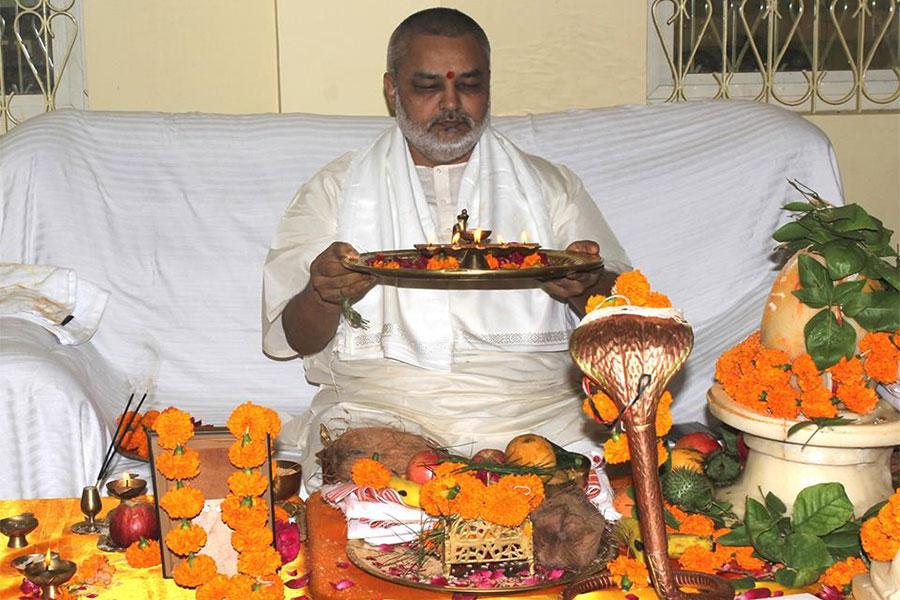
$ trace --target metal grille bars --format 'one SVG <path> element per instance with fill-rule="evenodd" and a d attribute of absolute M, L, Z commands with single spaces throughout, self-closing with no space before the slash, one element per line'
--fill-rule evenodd
<path fill-rule="evenodd" d="M 649 50 L 648 100 L 669 102 L 700 98 L 743 98 L 772 103 L 810 112 L 900 109 L 900 27 L 898 23 L 898 0 L 650 0 L 651 42 Z"/>

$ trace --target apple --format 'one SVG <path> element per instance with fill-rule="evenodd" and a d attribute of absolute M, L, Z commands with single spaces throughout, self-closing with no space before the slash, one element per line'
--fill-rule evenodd
<path fill-rule="evenodd" d="M 475 464 L 486 464 L 499 465 L 505 463 L 506 458 L 504 451 L 498 449 L 489 448 L 478 451 L 472 458 L 471 462 Z M 476 470 L 476 477 L 486 485 L 497 482 L 501 478 L 502 474 L 488 470 L 482 469 Z"/>
<path fill-rule="evenodd" d="M 443 460 L 443 455 L 435 450 L 430 449 L 418 452 L 411 457 L 407 465 L 405 475 L 407 479 L 419 484 L 423 484 L 434 478 L 434 469 Z"/>
<path fill-rule="evenodd" d="M 142 501 L 137 502 L 125 501 L 109 513 L 108 517 L 109 523 L 109 535 L 114 544 L 123 549 L 142 538 L 149 539 L 159 539 L 159 525 L 156 511 L 153 505 Z"/>
<path fill-rule="evenodd" d="M 693 449 L 698 451 L 705 456 L 713 451 L 721 449 L 721 445 L 717 438 L 710 433 L 700 431 L 687 434 L 678 439 L 674 446 L 677 449 Z"/>
<path fill-rule="evenodd" d="M 749 452 L 749 448 L 744 440 L 743 432 L 739 432 L 737 436 L 736 447 L 737 445 L 738 456 L 741 463 L 745 463 L 747 459 Z"/>

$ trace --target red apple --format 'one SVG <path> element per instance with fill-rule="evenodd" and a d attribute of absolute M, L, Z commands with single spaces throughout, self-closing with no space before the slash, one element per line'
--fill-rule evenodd
<path fill-rule="evenodd" d="M 413 455 L 408 462 L 405 475 L 408 480 L 421 484 L 423 484 L 434 478 L 434 469 L 441 461 L 442 455 L 434 450 L 423 450 Z"/>
<path fill-rule="evenodd" d="M 142 538 L 149 539 L 159 539 L 159 525 L 156 511 L 152 504 L 145 502 L 135 502 L 125 501 L 108 514 L 109 526 L 109 534 L 114 544 L 121 548 L 127 547 Z"/>
<path fill-rule="evenodd" d="M 705 456 L 713 451 L 721 449 L 721 445 L 715 436 L 707 432 L 700 431 L 687 434 L 678 439 L 673 448 L 678 448 L 693 449 L 698 451 Z"/>
<path fill-rule="evenodd" d="M 739 459 L 741 463 L 745 463 L 747 459 L 749 453 L 749 449 L 747 445 L 744 440 L 743 432 L 738 432 L 737 439 L 736 443 Z"/>
<path fill-rule="evenodd" d="M 505 463 L 505 454 L 503 450 L 487 448 L 479 451 L 472 457 L 471 462 L 477 464 L 488 464 L 497 465 Z M 499 473 L 479 468 L 476 472 L 476 477 L 486 485 L 499 481 L 502 475 Z"/>

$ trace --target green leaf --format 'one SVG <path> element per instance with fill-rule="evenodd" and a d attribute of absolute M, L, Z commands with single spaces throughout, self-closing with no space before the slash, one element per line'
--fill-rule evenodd
<path fill-rule="evenodd" d="M 742 524 L 735 527 L 727 534 L 722 535 L 716 540 L 718 544 L 729 546 L 747 546 L 752 545 L 752 541 L 747 530 L 746 526 Z"/>
<path fill-rule="evenodd" d="M 855 350 L 856 332 L 848 322 L 838 323 L 834 315 L 829 309 L 824 309 L 811 318 L 804 327 L 805 343 L 807 352 L 811 355 L 818 369 L 824 369 L 837 363 L 842 356 L 850 358 Z"/>
<path fill-rule="evenodd" d="M 680 527 L 680 523 L 670 511 L 664 508 L 664 520 L 666 524 L 674 529 L 678 530 Z"/>
<path fill-rule="evenodd" d="M 789 202 L 783 206 L 783 209 L 788 211 L 807 212 L 815 210 L 815 208 L 812 204 L 801 202 Z"/>
<path fill-rule="evenodd" d="M 786 567 L 778 570 L 775 574 L 775 578 L 776 582 L 786 587 L 794 588 L 806 586 L 816 581 L 821 573 L 821 570 L 797 570 Z"/>
<path fill-rule="evenodd" d="M 809 255 L 805 254 L 801 254 L 798 259 L 798 270 L 801 283 L 804 288 L 815 288 L 830 287 L 833 285 L 825 267 Z"/>
<path fill-rule="evenodd" d="M 841 233 L 862 230 L 879 230 L 882 226 L 881 222 L 870 215 L 858 204 L 850 204 L 844 206 L 826 209 L 820 212 L 820 219 L 831 224 L 835 231 Z"/>
<path fill-rule="evenodd" d="M 832 295 L 832 302 L 835 304 L 842 305 L 851 301 L 856 296 L 862 293 L 862 290 L 866 283 L 863 279 L 858 281 L 850 281 L 838 284 L 834 287 Z"/>
<path fill-rule="evenodd" d="M 773 239 L 779 242 L 788 242 L 801 240 L 805 240 L 808 235 L 808 230 L 797 222 L 791 221 L 775 231 L 773 235 Z"/>
<path fill-rule="evenodd" d="M 784 515 L 787 511 L 786 506 L 780 498 L 771 491 L 766 494 L 765 501 L 766 506 L 771 513 L 777 515 Z"/>
<path fill-rule="evenodd" d="M 754 540 L 761 533 L 772 528 L 776 520 L 764 505 L 754 498 L 746 497 L 744 524 L 751 539 Z"/>
<path fill-rule="evenodd" d="M 784 538 L 779 533 L 774 530 L 768 530 L 759 534 L 755 539 L 753 545 L 757 553 L 764 558 L 772 562 L 785 562 L 784 549 L 785 549 Z"/>
<path fill-rule="evenodd" d="M 730 579 L 726 580 L 732 587 L 736 592 L 750 589 L 754 588 L 756 582 L 754 578 L 748 576 L 736 579 Z"/>
<path fill-rule="evenodd" d="M 784 565 L 798 570 L 822 570 L 833 562 L 825 542 L 815 534 L 801 532 L 795 532 L 788 535 L 784 542 Z"/>
<path fill-rule="evenodd" d="M 828 273 L 832 280 L 841 279 L 850 275 L 858 272 L 864 268 L 866 264 L 866 255 L 859 249 L 853 241 L 839 239 L 830 241 L 823 245 L 822 254 L 824 256 Z"/>
<path fill-rule="evenodd" d="M 791 520 L 793 527 L 796 532 L 820 536 L 826 535 L 844 525 L 853 517 L 853 505 L 850 501 L 842 484 L 835 482 L 829 482 L 813 485 L 803 489 L 798 495 L 794 506 Z"/>
<path fill-rule="evenodd" d="M 861 523 L 875 516 L 880 511 L 883 506 L 887 504 L 887 501 L 879 501 L 868 509 L 860 518 L 859 521 Z"/>
<path fill-rule="evenodd" d="M 791 292 L 796 297 L 803 303 L 812 308 L 821 308 L 832 305 L 833 301 L 831 287 L 804 287 Z"/>
<path fill-rule="evenodd" d="M 900 269 L 891 265 L 885 260 L 872 258 L 870 262 L 873 270 L 877 273 L 878 277 L 886 281 L 890 286 L 896 290 L 900 290 Z"/>
<path fill-rule="evenodd" d="M 864 301 L 864 306 L 858 310 L 854 307 L 854 313 L 852 318 L 868 331 L 886 331 L 890 332 L 900 328 L 900 292 L 891 289 L 875 291 L 869 294 L 859 294 L 866 297 Z"/>
<path fill-rule="evenodd" d="M 830 554 L 835 561 L 843 560 L 851 556 L 859 556 L 861 552 L 859 533 L 861 527 L 856 523 L 851 521 L 838 529 L 822 538 Z"/>
<path fill-rule="evenodd" d="M 727 426 L 724 425 L 719 428 L 719 434 L 722 439 L 725 450 L 729 453 L 734 455 L 738 454 L 737 441 L 737 434 L 735 430 Z"/>
<path fill-rule="evenodd" d="M 811 420 L 805 420 L 797 423 L 790 427 L 787 433 L 787 437 L 790 438 L 794 434 L 803 429 L 810 426 L 816 425 L 815 421 Z"/>

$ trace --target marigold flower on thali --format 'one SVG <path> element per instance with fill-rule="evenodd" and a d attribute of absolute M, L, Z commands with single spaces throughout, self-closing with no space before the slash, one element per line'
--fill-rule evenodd
<path fill-rule="evenodd" d="M 823 386 L 819 385 L 818 387 L 802 393 L 800 399 L 801 405 L 801 412 L 809 419 L 824 417 L 833 417 L 837 415 L 837 408 L 831 399 L 833 395 Z"/>
<path fill-rule="evenodd" d="M 273 536 L 271 529 L 267 527 L 259 527 L 245 530 L 235 531 L 232 535 L 231 539 L 232 545 L 236 551 L 241 552 L 252 550 L 257 550 L 266 547 L 272 546 Z"/>
<path fill-rule="evenodd" d="M 849 410 L 859 414 L 867 414 L 873 409 L 878 402 L 878 397 L 875 390 L 864 385 L 838 385 L 835 395 L 846 407 Z"/>
<path fill-rule="evenodd" d="M 105 588 L 111 584 L 113 576 L 117 570 L 115 566 L 109 563 L 108 558 L 101 554 L 93 554 L 79 564 L 76 580 L 87 584 Z"/>
<path fill-rule="evenodd" d="M 861 360 L 855 356 L 848 360 L 847 358 L 842 356 L 839 362 L 827 369 L 831 374 L 833 383 L 849 385 L 865 383 L 865 378 L 864 368 Z"/>
<path fill-rule="evenodd" d="M 125 557 L 128 564 L 134 568 L 140 568 L 151 567 L 160 564 L 161 560 L 161 556 L 159 543 L 155 540 L 148 540 L 143 538 L 131 544 L 125 551 Z"/>
<path fill-rule="evenodd" d="M 868 573 L 868 569 L 863 561 L 859 557 L 851 556 L 844 560 L 836 562 L 826 569 L 819 577 L 818 583 L 824 586 L 829 586 L 839 591 L 843 591 L 845 587 L 849 585 L 853 577 L 858 574 Z"/>
<path fill-rule="evenodd" d="M 611 423 L 618 415 L 619 411 L 614 402 L 608 395 L 601 390 L 599 390 L 584 401 L 583 408 L 584 412 L 590 417 L 603 423 Z M 593 410 L 590 406 L 593 405 Z"/>
<path fill-rule="evenodd" d="M 482 511 L 482 519 L 497 524 L 512 527 L 520 525 L 530 513 L 530 507 L 528 499 L 517 491 L 500 485 L 493 485 L 485 487 L 484 500 Z"/>
<path fill-rule="evenodd" d="M 649 586 L 649 573 L 644 563 L 624 554 L 621 554 L 607 564 L 611 577 L 621 589 L 625 583 L 625 578 L 627 578 L 628 584 L 628 590 L 632 587 L 637 588 L 645 588 Z"/>
<path fill-rule="evenodd" d="M 542 261 L 539 253 L 535 253 L 525 256 L 521 264 L 521 268 L 538 267 L 542 265 Z"/>
<path fill-rule="evenodd" d="M 809 391 L 816 388 L 822 387 L 822 380 L 821 375 L 811 356 L 806 353 L 802 353 L 794 359 L 791 365 L 791 371 L 797 380 L 798 387 L 804 391 Z"/>
<path fill-rule="evenodd" d="M 224 600 L 228 597 L 229 581 L 229 577 L 222 574 L 217 574 L 211 579 L 197 588 L 195 595 L 195 600 Z"/>
<path fill-rule="evenodd" d="M 489 269 L 494 270 L 499 269 L 499 260 L 495 257 L 494 257 L 492 253 L 485 254 L 485 259 L 488 265 Z"/>
<path fill-rule="evenodd" d="M 460 470 L 467 466 L 465 463 L 450 461 L 445 461 L 433 466 L 433 472 L 435 477 L 453 474 L 459 474 Z"/>
<path fill-rule="evenodd" d="M 471 474 L 467 473 L 455 477 L 459 490 L 450 501 L 451 511 L 464 519 L 475 519 L 482 516 L 486 490 L 486 486 L 479 480 Z"/>
<path fill-rule="evenodd" d="M 256 550 L 249 550 L 239 553 L 237 567 L 239 572 L 254 577 L 261 577 L 275 573 L 281 566 L 281 556 L 275 548 L 271 546 Z"/>
<path fill-rule="evenodd" d="M 262 441 L 267 433 L 274 439 L 278 434 L 281 426 L 280 419 L 275 411 L 266 407 L 260 406 L 248 401 L 235 408 L 229 417 L 227 423 L 228 428 L 232 435 L 239 439 L 247 432 L 253 441 Z"/>
<path fill-rule="evenodd" d="M 178 564 L 173 571 L 174 582 L 181 587 L 195 588 L 211 580 L 217 573 L 217 568 L 215 562 L 211 557 L 204 555 L 194 555 Z"/>
<path fill-rule="evenodd" d="M 672 426 L 672 417 L 670 409 L 673 399 L 671 393 L 667 390 L 661 395 L 657 410 L 655 424 L 656 433 L 657 437 L 665 436 L 670 430 Z"/>
<path fill-rule="evenodd" d="M 898 361 L 900 361 L 900 329 L 892 334 L 887 332 L 870 332 L 860 341 L 859 346 L 861 352 L 864 356 L 864 371 L 869 377 L 882 384 L 890 384 L 896 382 L 898 378 Z"/>
<path fill-rule="evenodd" d="M 689 534 L 704 537 L 712 537 L 715 527 L 714 523 L 711 518 L 700 514 L 686 514 L 683 519 L 679 519 L 679 525 L 678 532 L 684 534 Z"/>
<path fill-rule="evenodd" d="M 730 549 L 734 555 L 734 559 L 739 568 L 749 571 L 758 571 L 763 569 L 766 565 L 765 561 L 757 557 L 753 556 L 754 548 L 750 546 L 730 547 Z"/>
<path fill-rule="evenodd" d="M 232 493 L 240 497 L 249 496 L 257 496 L 262 495 L 268 486 L 268 478 L 263 475 L 258 471 L 246 472 L 243 470 L 233 472 L 229 477 L 227 481 L 229 489 Z"/>
<path fill-rule="evenodd" d="M 530 510 L 534 510 L 543 502 L 545 495 L 545 490 L 542 480 L 535 474 L 517 475 L 505 475 L 494 485 L 506 487 L 524 496 L 528 501 Z"/>
<path fill-rule="evenodd" d="M 787 419 L 795 419 L 799 413 L 798 397 L 796 391 L 786 383 L 784 387 L 777 387 L 768 389 L 766 393 L 766 403 L 771 414 L 776 417 Z"/>
<path fill-rule="evenodd" d="M 183 445 L 189 441 L 194 435 L 194 428 L 189 414 L 181 410 L 174 407 L 169 407 L 159 414 L 154 423 L 153 427 L 158 435 L 158 444 L 163 448 L 171 450 L 178 446 Z"/>
<path fill-rule="evenodd" d="M 672 306 L 671 300 L 665 295 L 659 292 L 651 291 L 648 295 L 644 306 L 651 308 L 671 308 Z"/>
<path fill-rule="evenodd" d="M 371 458 L 362 458 L 357 460 L 352 464 L 351 473 L 353 483 L 359 486 L 370 487 L 378 489 L 384 488 L 389 485 L 392 475 L 391 471 L 384 465 L 378 461 Z"/>
<path fill-rule="evenodd" d="M 691 571 L 696 571 L 709 574 L 714 574 L 723 566 L 723 560 L 717 553 L 705 547 L 698 544 L 694 544 L 687 547 L 678 559 L 679 563 L 683 569 Z"/>
<path fill-rule="evenodd" d="M 626 435 L 618 435 L 611 438 L 604 443 L 603 447 L 605 460 L 611 464 L 617 464 L 627 462 L 630 458 L 630 452 Z"/>
<path fill-rule="evenodd" d="M 181 556 L 185 556 L 198 551 L 207 543 L 207 535 L 205 530 L 198 525 L 191 523 L 186 527 L 182 526 L 178 526 L 170 530 L 165 537 L 165 545 L 174 553 Z"/>
<path fill-rule="evenodd" d="M 173 488 L 169 490 L 160 498 L 159 505 L 169 516 L 172 520 L 185 519 L 192 519 L 200 513 L 203 507 L 205 499 L 203 492 L 196 488 L 186 485 L 179 488 Z"/>
<path fill-rule="evenodd" d="M 222 502 L 221 507 L 222 521 L 236 531 L 246 531 L 253 528 L 265 526 L 268 520 L 268 509 L 266 504 L 259 498 L 244 499 L 234 495 L 230 494 Z"/>
<path fill-rule="evenodd" d="M 166 479 L 173 480 L 184 480 L 193 478 L 199 474 L 200 462 L 200 458 L 199 454 L 196 450 L 189 448 L 185 448 L 182 453 L 165 452 L 160 454 L 156 459 L 156 468 Z"/>
<path fill-rule="evenodd" d="M 448 516 L 454 514 L 449 496 L 458 493 L 459 489 L 456 479 L 453 475 L 442 475 L 430 480 L 423 484 L 420 490 L 420 504 L 422 509 L 428 514 L 435 516 Z"/>
<path fill-rule="evenodd" d="M 268 454 L 268 449 L 264 442 L 255 440 L 245 444 L 240 438 L 229 447 L 228 454 L 230 462 L 236 467 L 242 469 L 248 468 L 250 469 L 258 467 L 264 463 Z"/>

